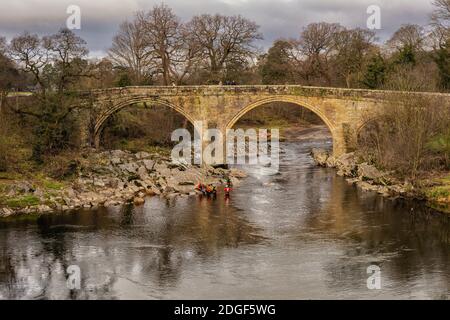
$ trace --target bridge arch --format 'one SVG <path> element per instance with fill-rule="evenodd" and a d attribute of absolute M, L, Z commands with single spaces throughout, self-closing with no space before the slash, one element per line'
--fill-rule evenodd
<path fill-rule="evenodd" d="M 326 116 L 323 110 L 319 107 L 313 105 L 301 99 L 295 97 L 289 96 L 275 96 L 273 97 L 268 97 L 254 102 L 241 109 L 226 125 L 226 129 L 230 129 L 246 114 L 252 110 L 258 107 L 265 105 L 269 103 L 277 103 L 281 102 L 293 104 L 298 106 L 303 107 L 309 110 L 318 116 L 325 124 L 328 128 L 332 136 L 333 142 L 333 147 L 335 152 L 339 142 L 336 132 L 336 128 L 332 121 Z"/>
<path fill-rule="evenodd" d="M 161 99 L 153 97 L 132 97 L 121 101 L 106 110 L 97 117 L 94 126 L 94 132 L 93 134 L 95 147 L 99 149 L 101 134 L 104 128 L 105 122 L 114 114 L 127 107 L 137 103 L 148 103 L 165 106 L 171 109 L 176 111 L 183 116 L 194 126 L 194 119 L 190 115 L 186 113 L 184 109 L 168 101 Z"/>

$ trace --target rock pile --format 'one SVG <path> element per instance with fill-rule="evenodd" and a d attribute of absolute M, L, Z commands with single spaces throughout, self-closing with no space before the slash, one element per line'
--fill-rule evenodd
<path fill-rule="evenodd" d="M 346 177 L 348 182 L 352 184 L 355 184 L 363 190 L 368 191 L 374 191 L 385 196 L 397 196 L 414 197 L 415 195 L 413 186 L 409 183 L 402 183 L 393 177 L 390 173 L 379 170 L 376 167 L 365 162 L 360 162 L 354 153 L 350 153 L 344 154 L 339 157 L 331 156 L 327 150 L 314 148 L 311 152 L 311 154 L 317 165 L 325 167 L 336 168 L 338 175 Z"/>
<path fill-rule="evenodd" d="M 82 167 L 76 179 L 59 190 L 44 190 L 38 187 L 33 187 L 33 183 L 26 181 L 16 182 L 16 188 L 12 188 L 11 197 L 19 194 L 34 197 L 38 204 L 17 208 L 6 207 L 0 208 L 0 216 L 7 216 L 15 213 L 48 212 L 59 210 L 68 210 L 80 208 L 89 208 L 101 206 L 114 206 L 129 202 L 138 205 L 144 204 L 147 196 L 175 197 L 182 195 L 195 195 L 195 184 L 200 182 L 217 185 L 223 183 L 228 176 L 236 186 L 239 182 L 239 179 L 245 177 L 245 173 L 235 169 L 230 170 L 208 166 L 197 166 L 172 163 L 170 159 L 156 154 L 151 154 L 144 152 L 132 153 L 119 150 L 91 154 L 89 165 Z"/>

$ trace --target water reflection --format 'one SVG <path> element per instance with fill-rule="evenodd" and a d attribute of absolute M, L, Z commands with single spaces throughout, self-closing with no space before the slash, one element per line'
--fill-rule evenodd
<path fill-rule="evenodd" d="M 361 192 L 327 169 L 314 167 L 307 152 L 314 143 L 306 144 L 286 144 L 279 175 L 267 175 L 259 168 L 248 168 L 250 176 L 228 202 L 220 194 L 216 200 L 198 197 L 168 199 L 150 198 L 143 207 L 126 206 L 108 209 L 88 210 L 64 214 L 0 221 L 0 299 L 98 299 L 225 298 L 445 298 L 449 297 L 450 258 L 449 217 L 436 214 L 419 204 L 385 199 L 374 194 Z M 82 290 L 69 290 L 66 284 L 66 271 L 69 265 L 80 265 L 82 276 Z M 367 267 L 372 264 L 380 265 L 382 273 L 382 290 L 367 290 Z"/>

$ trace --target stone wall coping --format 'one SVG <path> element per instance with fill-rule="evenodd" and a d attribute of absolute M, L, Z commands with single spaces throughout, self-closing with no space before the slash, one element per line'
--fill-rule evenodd
<path fill-rule="evenodd" d="M 102 89 L 96 89 L 89 91 L 82 91 L 82 95 L 94 95 L 96 96 L 116 94 L 123 95 L 129 94 L 136 95 L 154 95 L 158 96 L 191 95 L 196 95 L 200 94 L 205 95 L 246 94 L 287 95 L 291 95 L 325 97 L 343 97 L 382 98 L 386 96 L 399 95 L 407 94 L 417 96 L 430 96 L 446 98 L 450 99 L 450 93 L 430 92 L 413 92 L 363 89 L 336 88 L 334 87 L 321 87 L 294 85 L 221 85 L 215 85 L 211 86 L 139 86 L 121 87 Z"/>

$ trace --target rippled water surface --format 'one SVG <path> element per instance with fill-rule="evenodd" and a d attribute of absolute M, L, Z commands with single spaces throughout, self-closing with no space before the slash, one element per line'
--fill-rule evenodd
<path fill-rule="evenodd" d="M 318 142 L 285 144 L 280 174 L 271 176 L 265 168 L 249 168 L 249 176 L 227 202 L 221 194 L 216 200 L 197 197 L 186 197 L 167 200 L 150 197 L 142 208 L 122 207 L 49 215 L 38 218 L 19 218 L 0 222 L 0 298 L 55 299 L 222 299 L 297 299 L 324 298 L 341 299 L 420 298 L 441 299 L 450 298 L 450 229 L 448 217 L 436 214 L 418 204 L 384 199 L 375 194 L 359 191 L 329 169 L 315 167 L 307 152 Z M 81 290 L 69 290 L 66 283 L 67 269 L 71 265 L 79 265 L 82 277 Z M 367 290 L 367 269 L 371 264 L 381 267 L 381 290 Z"/>

